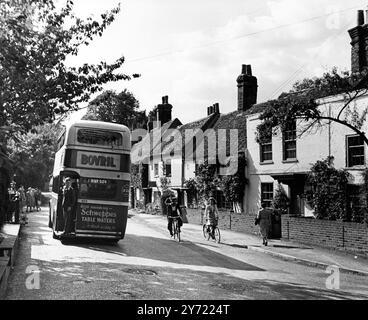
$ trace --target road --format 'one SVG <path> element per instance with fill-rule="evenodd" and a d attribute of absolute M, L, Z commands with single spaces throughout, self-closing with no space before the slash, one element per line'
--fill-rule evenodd
<path fill-rule="evenodd" d="M 251 251 L 230 243 L 219 244 L 205 241 L 200 231 L 200 226 L 185 225 L 183 229 L 183 243 L 177 243 L 168 236 L 164 220 L 157 217 L 142 215 L 133 215 L 129 217 L 126 238 L 117 244 L 111 244 L 98 242 L 90 243 L 79 240 L 66 244 L 52 238 L 51 230 L 47 227 L 48 219 L 48 211 L 45 207 L 41 212 L 29 214 L 29 224 L 22 229 L 19 249 L 15 268 L 12 272 L 6 298 L 10 300 L 25 299 L 139 299 L 167 300 L 172 299 L 208 300 L 283 299 L 368 299 L 367 277 L 340 273 L 340 290 L 326 290 L 326 280 L 328 276 L 323 270 L 280 260 L 260 252 Z M 40 288 L 26 289 L 31 275 L 26 273 L 32 268 L 39 271 Z"/>

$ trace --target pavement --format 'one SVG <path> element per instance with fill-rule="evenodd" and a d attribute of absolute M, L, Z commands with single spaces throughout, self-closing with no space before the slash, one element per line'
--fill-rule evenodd
<path fill-rule="evenodd" d="M 364 276 L 368 276 L 368 257 L 357 255 L 353 253 L 322 248 L 314 246 L 310 246 L 285 240 L 269 240 L 268 246 L 263 246 L 261 238 L 253 235 L 226 230 L 221 230 L 221 243 L 226 245 L 260 252 L 283 260 L 290 261 L 300 264 L 313 267 L 321 268 L 325 270 L 329 267 L 334 266 L 338 267 L 341 272 L 354 274 Z M 158 225 L 162 225 L 162 220 L 166 220 L 166 217 L 159 215 L 150 215 L 139 213 L 135 210 L 130 210 L 130 214 L 136 215 L 144 219 L 149 219 L 149 223 L 154 223 Z M 190 226 L 190 228 L 197 228 L 199 233 L 203 227 L 193 224 L 184 225 L 184 231 L 186 226 Z"/>

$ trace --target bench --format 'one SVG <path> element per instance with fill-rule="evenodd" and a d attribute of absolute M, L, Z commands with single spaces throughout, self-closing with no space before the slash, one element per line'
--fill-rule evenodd
<path fill-rule="evenodd" d="M 15 257 L 15 251 L 17 243 L 20 226 L 18 225 L 4 225 L 0 233 L 0 236 L 2 240 L 0 243 L 0 258 L 3 257 L 9 257 L 10 259 L 10 265 L 14 267 Z"/>
<path fill-rule="evenodd" d="M 7 287 L 8 278 L 10 273 L 10 258 L 8 257 L 0 257 L 0 301 L 5 296 L 5 292 Z"/>
<path fill-rule="evenodd" d="M 0 258 L 7 257 L 10 259 L 10 263 L 12 267 L 14 264 L 14 247 L 16 246 L 17 238 L 18 237 L 10 236 L 8 237 L 3 239 L 1 243 L 0 244 Z"/>

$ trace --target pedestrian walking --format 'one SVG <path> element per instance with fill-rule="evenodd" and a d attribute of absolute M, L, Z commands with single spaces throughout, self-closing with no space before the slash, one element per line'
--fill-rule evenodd
<path fill-rule="evenodd" d="M 262 205 L 262 209 L 258 212 L 256 219 L 256 225 L 258 224 L 260 228 L 260 232 L 263 239 L 263 245 L 267 246 L 268 244 L 268 237 L 269 231 L 271 227 L 271 222 L 272 210 L 269 208 L 267 208 L 267 203 L 263 201 Z"/>

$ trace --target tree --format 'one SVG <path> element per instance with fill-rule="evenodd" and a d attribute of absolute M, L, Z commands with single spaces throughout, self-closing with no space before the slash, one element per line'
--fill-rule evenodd
<path fill-rule="evenodd" d="M 272 203 L 273 208 L 279 213 L 282 214 L 286 214 L 288 213 L 289 205 L 290 201 L 281 185 L 282 184 L 278 184 Z"/>
<path fill-rule="evenodd" d="M 333 157 L 329 157 L 322 161 L 318 161 L 311 167 L 311 172 L 308 176 L 308 182 L 312 187 L 310 191 L 306 193 L 307 199 L 315 210 L 315 214 L 317 218 L 322 219 L 336 220 L 339 219 L 347 220 L 348 219 L 346 190 L 349 177 L 349 173 L 344 170 L 339 170 L 333 167 Z"/>
<path fill-rule="evenodd" d="M 198 186 L 197 183 L 197 179 L 193 178 L 191 178 L 184 181 L 184 187 L 187 188 L 188 204 L 189 207 L 192 208 L 197 208 L 198 204 L 197 193 Z"/>
<path fill-rule="evenodd" d="M 141 128 L 147 123 L 147 117 L 144 111 L 139 111 L 139 103 L 132 93 L 125 89 L 118 94 L 114 91 L 109 90 L 102 93 L 89 104 L 87 114 L 82 118 L 86 120 L 96 120 L 117 123 L 123 124 L 128 126 L 132 129 Z"/>
<path fill-rule="evenodd" d="M 8 144 L 9 156 L 14 162 L 16 170 L 15 173 L 15 181 L 19 184 L 41 188 L 43 189 L 45 182 L 49 181 L 50 174 L 52 173 L 55 151 L 57 139 L 61 131 L 61 127 L 54 128 L 56 127 L 50 123 L 45 125 L 36 127 L 34 131 L 23 135 L 18 135 L 18 140 L 10 139 Z"/>
<path fill-rule="evenodd" d="M 243 200 L 245 187 L 246 183 L 245 172 L 246 160 L 244 154 L 239 154 L 238 159 L 238 172 L 234 175 L 221 177 L 219 184 L 220 188 L 223 192 L 225 198 L 227 202 L 231 202 L 235 213 L 241 213 L 243 208 Z"/>
<path fill-rule="evenodd" d="M 102 35 L 105 30 L 115 19 L 120 10 L 119 6 L 101 15 L 99 21 L 88 18 L 85 22 L 73 14 L 73 1 L 67 0 L 61 10 L 57 10 L 54 4 L 54 0 L 26 0 L 22 1 L 2 0 L 0 8 L 0 121 L 1 135 L 10 134 L 16 131 L 26 132 L 34 126 L 48 121 L 52 122 L 56 116 L 78 109 L 78 105 L 82 102 L 86 102 L 90 99 L 90 95 L 102 90 L 104 84 L 112 81 L 129 80 L 131 76 L 117 72 L 124 62 L 124 57 L 119 57 L 115 62 L 109 63 L 103 61 L 97 64 L 84 64 L 78 67 L 69 67 L 66 63 L 67 57 L 72 55 L 76 56 L 82 46 L 88 46 L 93 39 Z"/>
<path fill-rule="evenodd" d="M 217 166 L 212 164 L 210 164 L 206 161 L 199 165 L 196 174 L 196 182 L 199 199 L 200 204 L 204 204 L 210 197 L 215 197 L 216 192 L 219 182 L 218 178 L 216 178 Z"/>
<path fill-rule="evenodd" d="M 270 139 L 273 133 L 275 136 L 280 128 L 283 131 L 294 122 L 298 120 L 300 121 L 299 137 L 311 130 L 321 128 L 329 122 L 338 123 L 352 130 L 360 136 L 368 146 L 368 139 L 362 128 L 368 112 L 368 108 L 358 109 L 354 102 L 368 93 L 367 71 L 357 74 L 352 74 L 348 72 L 339 72 L 335 67 L 332 71 L 325 73 L 321 78 L 305 79 L 294 84 L 293 89 L 288 93 L 282 94 L 277 100 L 269 101 L 260 118 L 262 122 L 257 128 L 257 142 L 261 143 Z M 326 110 L 321 109 L 318 100 L 333 95 L 341 95 L 344 102 L 340 107 L 334 106 L 331 114 L 326 113 Z"/>

